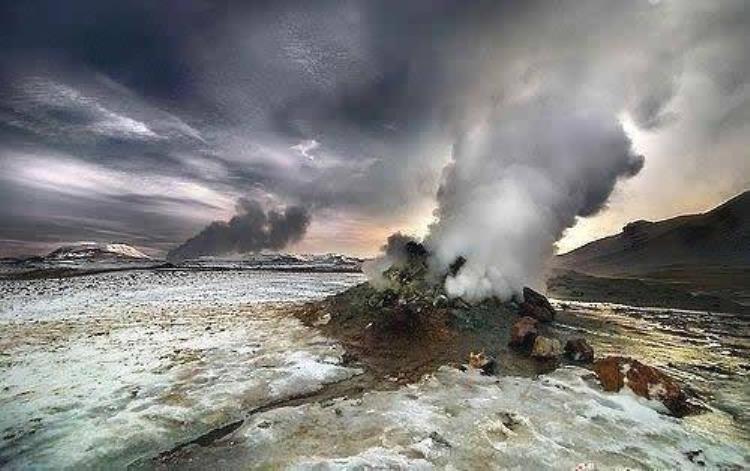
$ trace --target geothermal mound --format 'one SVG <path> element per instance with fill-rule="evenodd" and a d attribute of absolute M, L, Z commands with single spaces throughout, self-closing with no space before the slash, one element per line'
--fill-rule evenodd
<path fill-rule="evenodd" d="M 524 300 L 517 299 L 505 302 L 492 298 L 471 305 L 460 298 L 449 298 L 443 289 L 445 277 L 459 269 L 464 262 L 460 257 L 451 265 L 449 273 L 436 277 L 428 268 L 428 252 L 420 243 L 408 242 L 404 248 L 405 257 L 383 272 L 384 283 L 378 283 L 380 290 L 368 283 L 364 283 L 322 301 L 306 304 L 299 308 L 296 315 L 306 324 L 318 327 L 327 335 L 341 341 L 347 349 L 349 359 L 364 364 L 377 376 L 397 384 L 411 382 L 445 364 L 462 367 L 473 354 L 483 353 L 485 358 L 495 358 L 494 373 L 530 376 L 554 369 L 558 362 L 557 357 L 547 361 L 531 358 L 524 345 L 510 346 L 513 326 L 522 316 L 531 316 L 539 321 L 537 328 L 540 335 L 546 332 L 545 322 L 553 318 L 554 310 L 544 296 L 529 289 L 524 289 Z"/>

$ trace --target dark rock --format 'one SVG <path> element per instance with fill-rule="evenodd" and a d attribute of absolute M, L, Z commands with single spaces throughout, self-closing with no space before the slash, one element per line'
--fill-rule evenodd
<path fill-rule="evenodd" d="M 354 354 L 348 351 L 346 351 L 342 354 L 341 361 L 342 366 L 348 366 L 358 362 L 359 361 L 358 357 Z"/>
<path fill-rule="evenodd" d="M 460 309 L 471 309 L 472 305 L 467 302 L 461 298 L 460 297 L 458 298 L 454 298 L 451 302 L 452 306 L 453 306 Z"/>
<path fill-rule="evenodd" d="M 390 307 L 395 306 L 398 302 L 399 298 L 397 293 L 391 289 L 387 289 L 380 292 L 378 292 L 369 298 L 368 303 L 371 307 Z"/>
<path fill-rule="evenodd" d="M 423 259 L 428 256 L 428 252 L 425 247 L 421 243 L 414 241 L 410 241 L 405 244 L 404 248 L 407 255 L 409 259 Z"/>
<path fill-rule="evenodd" d="M 447 448 L 451 448 L 453 446 L 443 437 L 437 431 L 430 433 L 429 438 L 436 444 Z"/>
<path fill-rule="evenodd" d="M 546 297 L 535 291 L 527 287 L 523 288 L 523 296 L 524 300 L 520 305 L 519 315 L 532 317 L 542 322 L 551 322 L 555 316 L 555 310 L 549 302 Z"/>
<path fill-rule="evenodd" d="M 691 450 L 684 453 L 690 462 L 697 464 L 702 467 L 705 466 L 705 456 L 703 450 Z"/>
<path fill-rule="evenodd" d="M 442 294 L 440 294 L 434 297 L 432 304 L 434 308 L 435 307 L 439 308 L 448 306 L 450 303 L 448 297 Z"/>
<path fill-rule="evenodd" d="M 584 363 L 591 363 L 594 359 L 594 350 L 586 340 L 585 338 L 574 338 L 576 339 L 571 339 L 566 342 L 565 349 L 566 356 L 572 361 Z"/>
<path fill-rule="evenodd" d="M 509 345 L 518 348 L 522 348 L 529 349 L 533 346 L 534 340 L 538 334 L 538 320 L 527 316 L 520 319 L 512 326 Z"/>
<path fill-rule="evenodd" d="M 455 276 L 464 265 L 466 263 L 466 259 L 462 256 L 459 256 L 454 262 L 450 264 L 448 274 L 451 276 Z"/>
<path fill-rule="evenodd" d="M 512 412 L 502 412 L 500 414 L 503 425 L 509 429 L 513 431 L 517 428 L 522 425 L 522 423 L 516 414 Z"/>
<path fill-rule="evenodd" d="M 619 391 L 623 386 L 627 386 L 636 394 L 642 397 L 662 402 L 673 415 L 681 417 L 697 411 L 701 408 L 690 402 L 687 396 L 679 384 L 673 379 L 657 369 L 631 358 L 618 356 L 609 356 L 595 362 L 593 368 L 604 390 L 614 392 Z"/>

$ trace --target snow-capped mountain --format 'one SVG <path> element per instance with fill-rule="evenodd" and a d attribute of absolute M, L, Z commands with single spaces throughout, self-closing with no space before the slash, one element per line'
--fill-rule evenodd
<path fill-rule="evenodd" d="M 63 246 L 53 251 L 44 258 L 48 260 L 60 261 L 65 260 L 89 260 L 112 259 L 143 260 L 149 260 L 152 258 L 128 244 L 115 243 L 79 242 L 79 243 Z"/>

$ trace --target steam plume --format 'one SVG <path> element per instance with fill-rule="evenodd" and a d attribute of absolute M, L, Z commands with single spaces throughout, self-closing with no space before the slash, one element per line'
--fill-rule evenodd
<path fill-rule="evenodd" d="M 282 211 L 271 210 L 266 212 L 257 201 L 241 198 L 237 203 L 237 214 L 229 222 L 215 221 L 208 225 L 198 234 L 170 252 L 167 257 L 170 260 L 182 260 L 209 255 L 219 255 L 236 252 L 241 253 L 255 252 L 265 249 L 280 250 L 292 243 L 299 241 L 305 234 L 310 221 L 310 215 L 305 207 L 291 206 Z"/>
<path fill-rule="evenodd" d="M 475 301 L 491 296 L 507 299 L 519 292 L 525 284 L 538 285 L 546 262 L 565 229 L 574 225 L 576 216 L 592 216 L 604 206 L 618 178 L 635 175 L 643 166 L 643 157 L 633 153 L 629 139 L 613 114 L 580 105 L 536 98 L 496 110 L 478 126 L 459 134 L 453 146 L 452 161 L 446 166 L 438 193 L 437 223 L 433 224 L 425 242 L 431 252 L 433 269 L 446 274 L 451 263 L 461 255 L 467 261 L 455 275 L 446 277 L 445 288 L 449 295 Z"/>

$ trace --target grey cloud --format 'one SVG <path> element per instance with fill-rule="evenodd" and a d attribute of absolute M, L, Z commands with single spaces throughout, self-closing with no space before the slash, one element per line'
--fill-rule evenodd
<path fill-rule="evenodd" d="M 344 211 L 379 219 L 402 217 L 434 201 L 444 167 L 465 133 L 523 99 L 544 94 L 571 107 L 595 105 L 609 123 L 625 112 L 640 129 L 659 134 L 694 113 L 678 107 L 689 74 L 709 74 L 724 94 L 742 94 L 748 70 L 744 44 L 748 21 L 747 2 L 617 2 L 583 1 L 541 2 L 389 1 L 253 2 L 181 0 L 117 2 L 86 0 L 62 3 L 42 0 L 3 5 L 0 15 L 4 53 L 0 60 L 0 137 L 0 159 L 12 159 L 19 148 L 37 155 L 64 154 L 114 170 L 141 175 L 175 176 L 232 198 L 259 188 L 282 205 L 306 204 L 312 214 L 322 210 Z M 155 243 L 197 230 L 214 216 L 208 210 L 202 220 L 177 216 L 166 203 L 157 208 L 134 196 L 130 202 L 77 200 L 76 208 L 88 207 L 106 219 L 127 203 L 134 214 L 161 213 L 164 226 L 148 224 Z M 610 133 L 618 162 L 577 197 L 584 203 L 574 213 L 589 216 L 604 206 L 614 177 L 634 174 L 640 161 L 628 161 L 621 130 Z M 711 123 L 746 121 L 741 97 L 729 104 L 707 95 L 694 112 L 712 116 Z M 67 101 L 60 89 L 30 94 L 30 77 L 40 83 L 72 90 L 79 99 Z M 312 161 L 293 148 L 311 140 L 319 143 Z M 28 196 L 15 184 L 6 188 L 20 205 Z M 703 138 L 693 149 L 710 148 Z M 206 197 L 196 191 L 196 204 Z"/>

